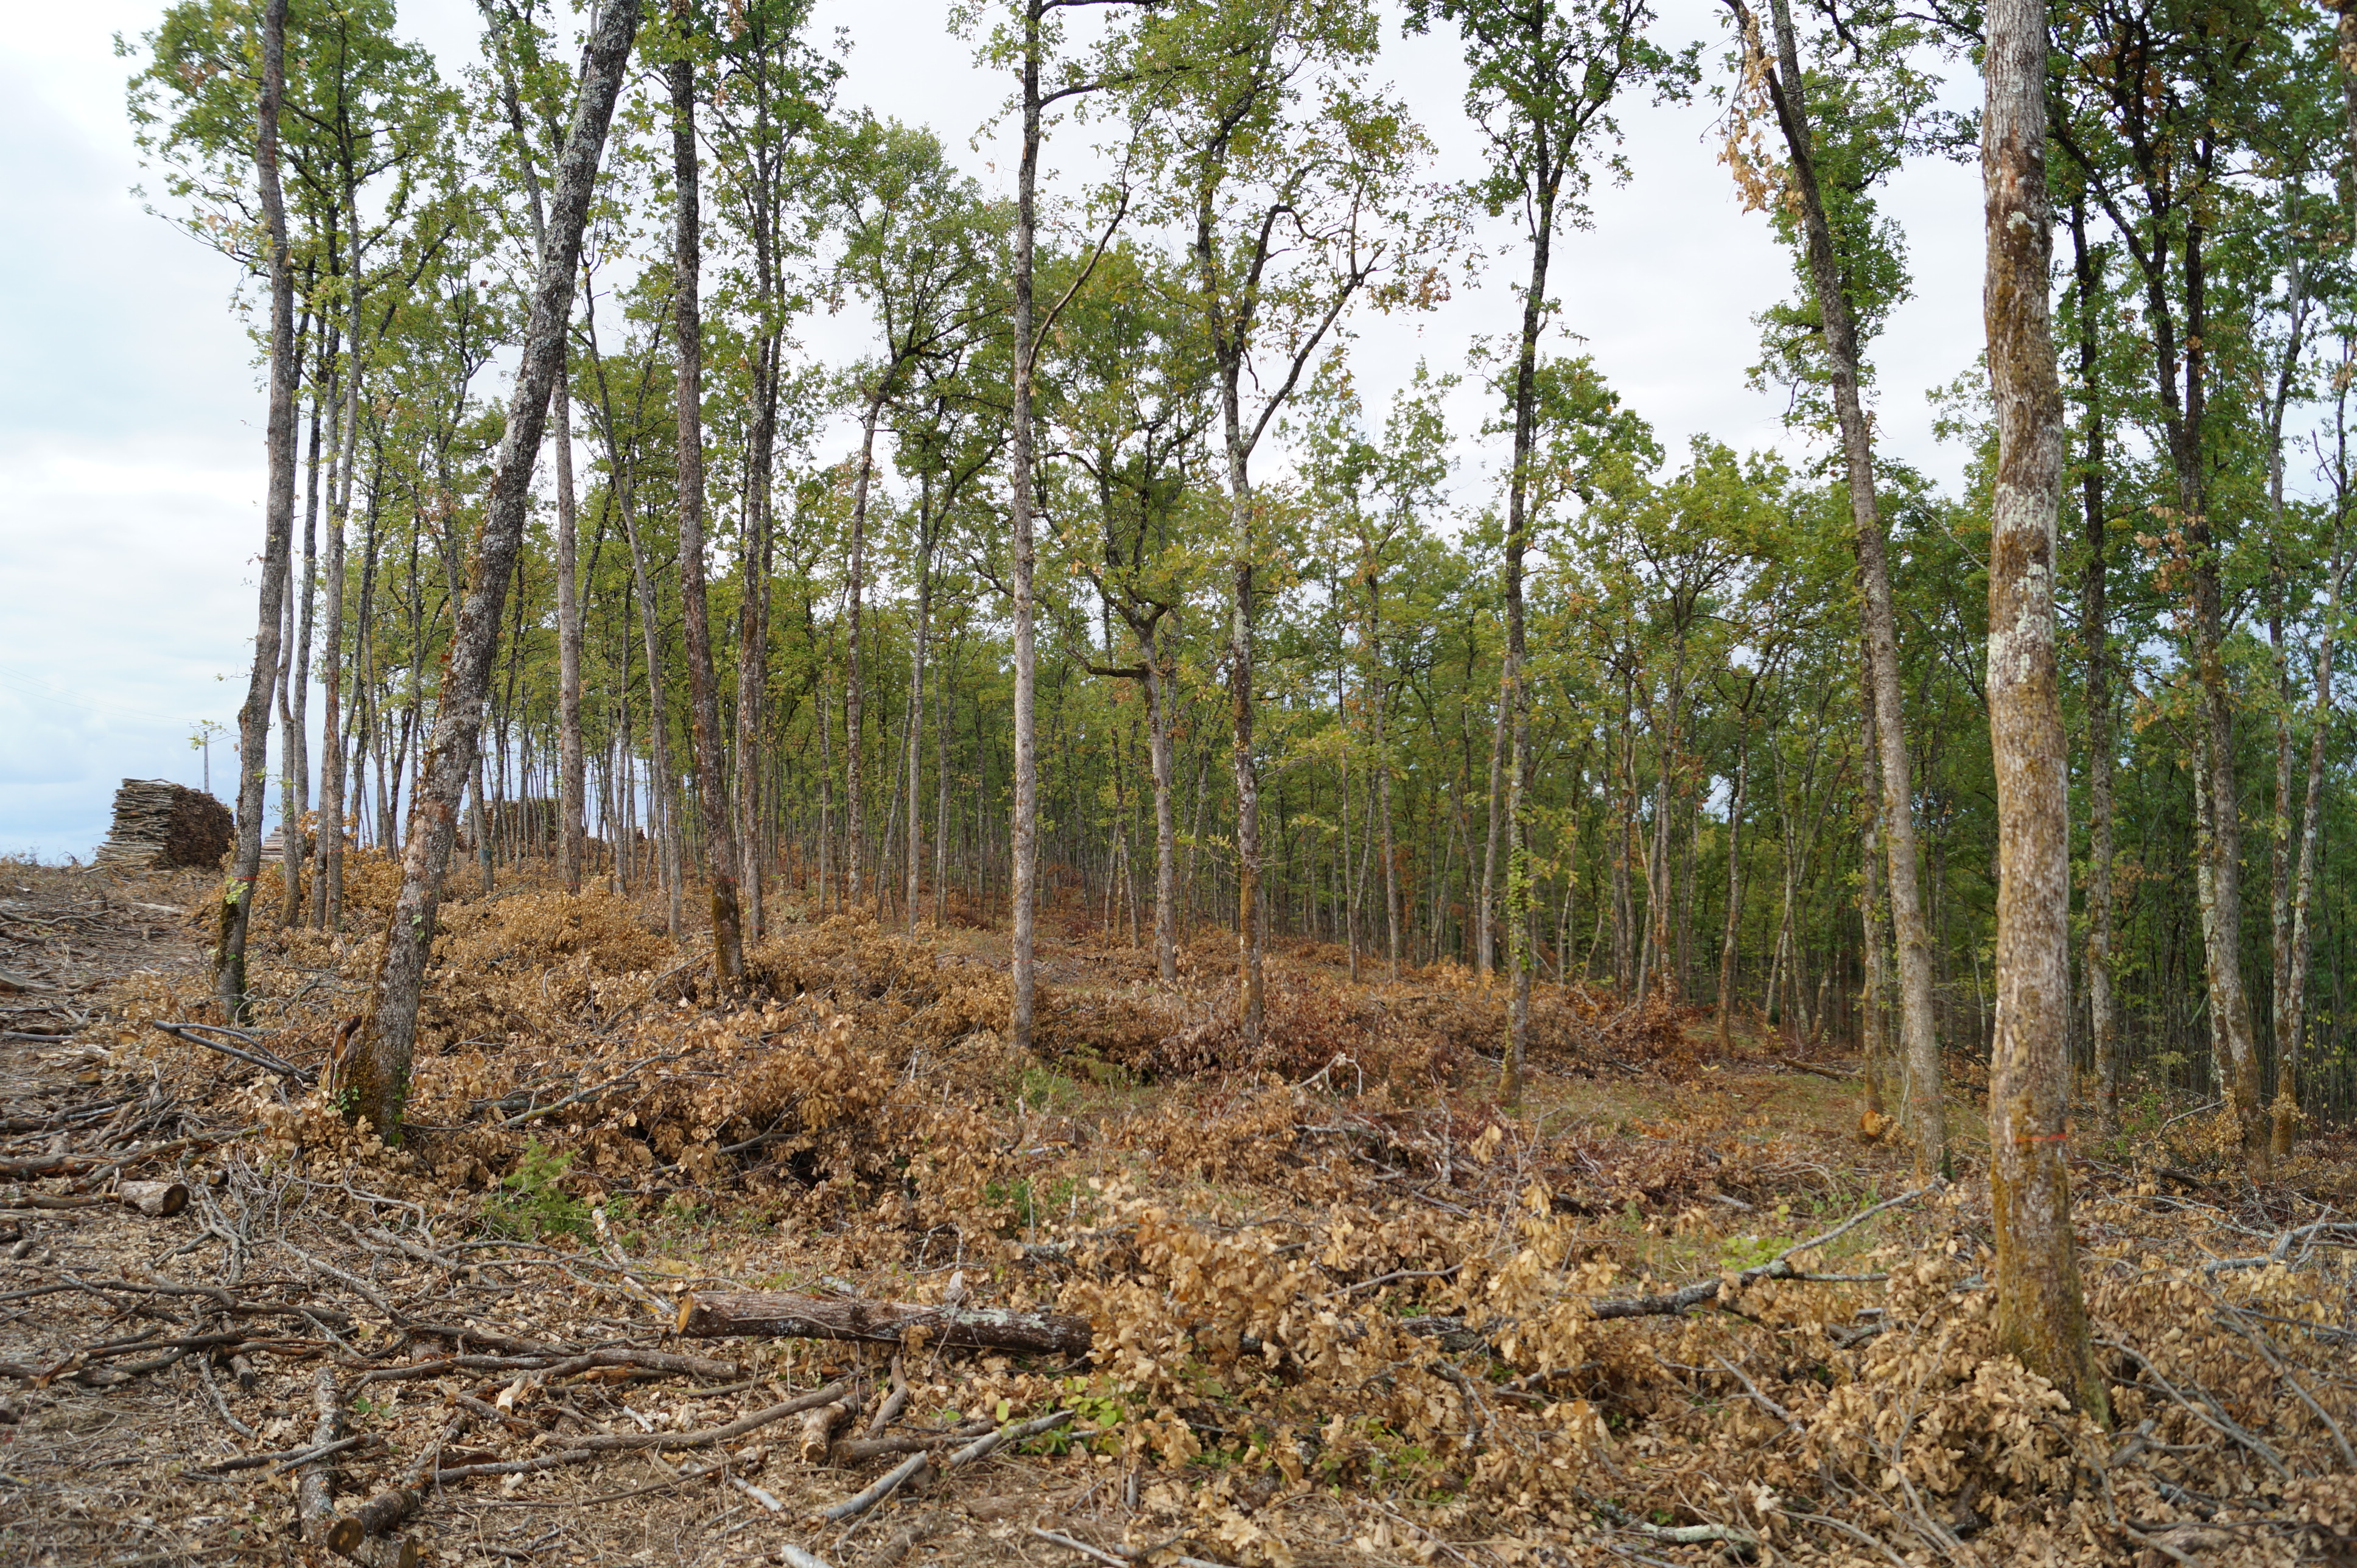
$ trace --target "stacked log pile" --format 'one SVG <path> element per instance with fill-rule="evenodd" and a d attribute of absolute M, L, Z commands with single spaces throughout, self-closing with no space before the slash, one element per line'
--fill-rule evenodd
<path fill-rule="evenodd" d="M 231 810 L 209 794 L 162 779 L 125 779 L 116 794 L 110 836 L 95 854 L 98 865 L 110 869 L 133 870 L 217 867 L 231 843 L 235 823 Z"/>

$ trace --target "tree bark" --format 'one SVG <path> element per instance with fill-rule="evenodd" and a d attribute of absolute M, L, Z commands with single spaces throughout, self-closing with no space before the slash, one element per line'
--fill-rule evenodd
<path fill-rule="evenodd" d="M 1844 448 L 1860 568 L 1867 665 L 1875 693 L 1888 867 L 1900 993 L 1903 1120 L 1914 1146 L 1918 1179 L 1942 1175 L 1948 1164 L 1929 931 L 1921 894 L 1910 760 L 1906 744 L 1887 540 L 1877 498 L 1870 430 L 1860 394 L 1860 354 L 1853 316 L 1817 178 L 1789 0 L 1771 0 L 1779 61 L 1766 78 L 1792 161 L 1793 182 L 1802 203 L 1808 266 Z"/>
<path fill-rule="evenodd" d="M 1999 442 L 1991 517 L 1987 691 L 1998 817 L 1998 886 L 1995 958 L 1996 1003 L 1988 1113 L 1998 1343 L 2101 1423 L 2109 1424 L 2108 1389 L 2094 1361 L 2075 1255 L 2065 1126 L 2071 1084 L 2070 1033 L 2068 755 L 2061 714 L 2053 605 L 2065 421 L 2048 308 L 2052 217 L 2045 174 L 2048 29 L 2045 0 L 1993 0 L 1987 13 L 1983 157 L 1986 245 L 1985 295 L 1987 353 Z"/>
<path fill-rule="evenodd" d="M 675 216 L 673 312 L 677 365 L 677 462 L 680 509 L 679 561 L 690 692 L 690 716 L 698 802 L 705 830 L 704 854 L 708 879 L 716 983 L 725 993 L 742 990 L 744 965 L 735 827 L 726 781 L 705 575 L 705 492 L 701 413 L 702 383 L 699 170 L 694 123 L 695 76 L 685 0 L 673 0 L 677 57 L 667 66 L 672 104 Z"/>
<path fill-rule="evenodd" d="M 286 0 L 266 0 L 263 19 L 263 81 L 257 113 L 256 168 L 265 221 L 272 305 L 264 543 L 254 651 L 247 693 L 240 712 L 239 783 L 232 867 L 220 897 L 215 952 L 216 993 L 231 1023 L 247 1019 L 245 947 L 260 861 L 267 768 L 267 741 L 279 661 L 296 483 L 296 392 L 294 279 L 280 171 L 279 123 L 284 92 Z"/>
<path fill-rule="evenodd" d="M 423 984 L 456 822 L 456 805 L 475 760 L 498 627 L 528 510 L 531 481 L 561 356 L 566 310 L 596 173 L 640 16 L 640 0 L 607 0 L 586 52 L 573 123 L 556 171 L 549 243 L 538 267 L 517 377 L 493 470 L 487 512 L 449 645 L 436 712 L 404 853 L 402 882 L 391 919 L 366 1041 L 355 1065 L 352 1109 L 388 1142 L 397 1141 L 408 1090 Z"/>

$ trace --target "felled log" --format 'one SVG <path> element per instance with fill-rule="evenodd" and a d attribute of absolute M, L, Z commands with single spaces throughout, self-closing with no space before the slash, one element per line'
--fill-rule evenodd
<path fill-rule="evenodd" d="M 791 1293 L 743 1292 L 688 1295 L 676 1321 L 676 1332 L 696 1337 L 800 1337 L 899 1344 L 910 1329 L 923 1329 L 934 1345 L 1069 1356 L 1086 1354 L 1092 1342 L 1088 1320 L 1064 1314 L 866 1300 L 820 1298 Z"/>
<path fill-rule="evenodd" d="M 124 1181 L 118 1187 L 118 1198 L 123 1205 L 148 1217 L 163 1218 L 178 1214 L 187 1205 L 189 1196 L 187 1186 L 175 1181 Z"/>

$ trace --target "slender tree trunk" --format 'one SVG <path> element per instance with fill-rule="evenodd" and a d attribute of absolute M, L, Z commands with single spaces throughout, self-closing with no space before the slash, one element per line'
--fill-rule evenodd
<path fill-rule="evenodd" d="M 1531 226 L 1531 267 L 1524 295 L 1513 391 L 1513 437 L 1508 487 L 1503 589 L 1506 626 L 1501 699 L 1508 745 L 1505 813 L 1506 847 L 1504 910 L 1511 995 L 1500 1096 L 1509 1105 L 1519 1103 L 1524 1081 L 1532 956 L 1530 849 L 1523 800 L 1529 770 L 1529 702 L 1525 676 L 1524 558 L 1528 544 L 1530 470 L 1536 435 L 1538 341 L 1544 326 L 1558 168 L 1544 122 L 1532 124 L 1532 163 L 1541 172 Z"/>
<path fill-rule="evenodd" d="M 316 546 L 319 504 L 321 422 L 316 389 L 313 395 L 307 464 L 299 611 L 290 606 L 289 618 L 298 621 L 287 656 L 278 703 L 285 738 L 281 799 L 284 878 L 280 925 L 292 929 L 302 918 L 303 867 L 307 843 L 300 825 L 308 806 L 307 700 L 317 582 Z M 333 356 L 332 335 L 321 321 L 319 362 L 323 368 Z M 333 390 L 334 382 L 327 374 L 314 374 L 315 385 Z M 298 328 L 298 365 L 307 331 Z"/>
<path fill-rule="evenodd" d="M 919 920 L 923 841 L 921 819 L 922 740 L 924 723 L 924 682 L 931 594 L 931 560 L 929 547 L 920 566 L 916 621 L 912 640 L 910 692 L 907 747 L 908 768 L 906 821 L 905 919 L 907 935 L 915 938 Z"/>
<path fill-rule="evenodd" d="M 431 739 L 404 857 L 402 883 L 390 920 L 369 1032 L 353 1076 L 353 1111 L 389 1142 L 397 1141 L 408 1090 L 424 979 L 453 835 L 457 799 L 475 760 L 498 628 L 528 510 L 532 474 L 544 435 L 549 397 L 556 378 L 573 275 L 599 158 L 640 16 L 639 0 L 608 0 L 587 44 L 572 126 L 556 172 L 549 244 L 540 261 L 518 371 L 465 598 L 457 607 Z"/>
<path fill-rule="evenodd" d="M 567 893 L 578 893 L 581 886 L 586 832 L 585 762 L 581 725 L 583 620 L 577 566 L 577 515 L 570 415 L 571 395 L 566 364 L 559 360 L 552 411 L 556 489 L 556 608 L 559 651 L 558 714 L 559 766 L 559 872 Z"/>
<path fill-rule="evenodd" d="M 2113 871 L 2115 825 L 2113 711 L 2107 614 L 2106 430 L 2101 403 L 2096 263 L 2086 239 L 2083 202 L 2073 201 L 2071 220 L 2079 320 L 2078 369 L 2086 404 L 2081 487 L 2086 555 L 2082 596 L 2082 639 L 2087 663 L 2087 789 L 2089 817 L 2088 875 L 2085 896 L 2088 920 L 2087 969 L 2090 1027 L 2097 1082 L 2099 1126 L 2107 1136 L 2117 1134 L 2121 1055 L 2113 965 L 2115 907 Z"/>
<path fill-rule="evenodd" d="M 1045 0 L 1024 0 L 1020 91 L 1022 132 L 1014 245 L 1013 361 L 1011 371 L 1010 490 L 1014 663 L 1011 962 L 1014 993 L 1011 1022 L 1012 1047 L 1021 1056 L 1031 1050 L 1034 1010 L 1038 779 L 1036 747 L 1035 555 L 1032 516 L 1034 479 L 1033 380 L 1036 354 L 1034 306 L 1037 177 L 1042 132 L 1040 71 Z"/>
<path fill-rule="evenodd" d="M 1882 853 L 1883 792 L 1878 787 L 1880 763 L 1873 685 L 1865 667 L 1863 640 L 1860 645 L 1861 700 L 1860 703 L 1862 791 L 1861 865 L 1862 998 L 1860 1026 L 1864 1111 L 1878 1118 L 1897 1098 L 1898 1086 L 1892 1029 L 1896 986 L 1890 957 L 1891 924 L 1884 877 L 1887 861 Z"/>
<path fill-rule="evenodd" d="M 757 942 L 766 935 L 765 767 L 773 482 L 781 338 L 774 332 L 759 348 L 757 402 L 748 459 L 747 533 L 741 558 L 738 628 L 735 797 L 746 940 Z M 759 270 L 765 280 L 770 273 L 765 229 L 756 235 L 761 248 Z"/>
<path fill-rule="evenodd" d="M 1812 135 L 1800 93 L 1802 78 L 1788 0 L 1771 0 L 1780 69 L 1768 77 L 1802 205 L 1810 276 L 1823 327 L 1823 341 L 1844 447 L 1860 567 L 1867 662 L 1876 697 L 1884 805 L 1883 821 L 1900 987 L 1901 1061 L 1904 1072 L 1903 1120 L 1914 1144 L 1919 1178 L 1941 1174 L 1948 1165 L 1929 931 L 1920 890 L 1917 843 L 1886 539 L 1876 492 L 1870 430 L 1860 394 L 1860 358 L 1854 319 L 1814 168 Z"/>
<path fill-rule="evenodd" d="M 571 397 L 568 371 L 561 343 L 552 413 L 555 490 L 556 612 L 559 651 L 558 713 L 559 768 L 559 822 L 557 825 L 559 875 L 567 892 L 578 894 L 581 880 L 585 812 L 581 715 L 582 615 L 577 600 L 576 537 L 577 521 L 570 416 Z M 500 81 L 526 194 L 536 252 L 544 252 L 547 244 L 544 199 L 511 60 L 502 56 Z"/>
<path fill-rule="evenodd" d="M 2291 933 L 2276 1025 L 2278 1087 L 2273 1108 L 2273 1154 L 2287 1157 L 2292 1151 L 2302 1118 L 2298 1080 L 2305 1055 L 2307 991 L 2315 935 L 2310 915 L 2315 884 L 2326 746 L 2332 712 L 2333 654 L 2349 560 L 2337 538 L 2338 520 L 2328 602 L 2316 656 L 2315 693 L 2289 922 Z"/>
<path fill-rule="evenodd" d="M 1174 762 L 1170 719 L 1157 627 L 1143 638 L 1156 832 L 1156 886 L 1155 932 L 1157 975 L 1164 986 L 1177 985 L 1178 899 L 1173 785 Z"/>
<path fill-rule="evenodd" d="M 1731 1057 L 1736 975 L 1742 897 L 1741 881 L 1740 832 L 1748 789 L 1748 735 L 1742 727 L 1738 728 L 1738 766 L 1727 819 L 1727 882 L 1726 906 L 1717 986 L 1717 1027 L 1721 1058 Z M 1738 726 L 1743 725 L 1744 715 L 1738 714 Z"/>
<path fill-rule="evenodd" d="M 716 983 L 725 993 L 742 991 L 744 955 L 737 884 L 738 865 L 732 807 L 727 794 L 705 575 L 705 485 L 702 422 L 702 352 L 699 285 L 701 252 L 698 160 L 694 124 L 695 71 L 684 36 L 676 46 L 683 52 L 667 67 L 672 101 L 676 220 L 673 299 L 677 372 L 678 478 L 680 508 L 679 562 L 690 689 L 690 716 L 697 795 L 704 829 L 703 853 L 708 878 Z M 674 0 L 674 16 L 683 35 L 687 27 L 685 0 Z"/>
<path fill-rule="evenodd" d="M 253 661 L 240 716 L 239 782 L 232 865 L 220 900 L 215 952 L 216 993 L 230 1023 L 247 1020 L 246 940 L 259 868 L 267 774 L 267 740 L 280 657 L 280 639 L 293 521 L 296 459 L 294 276 L 279 167 L 279 119 L 283 93 L 286 0 L 265 0 L 263 22 L 264 80 L 259 102 L 255 163 L 264 216 L 272 305 L 264 544 Z"/>
<path fill-rule="evenodd" d="M 1987 14 L 1983 165 L 1986 195 L 1987 357 L 2000 442 L 1991 515 L 1987 689 L 1998 819 L 1995 1032 L 1987 1106 L 1998 1342 L 2099 1423 L 2109 1424 L 2108 1389 L 2093 1358 L 2075 1254 L 2065 1128 L 2071 1086 L 2068 751 L 2061 714 L 2053 593 L 2063 471 L 2064 412 L 2048 310 L 2052 218 L 2045 175 L 2048 36 L 2046 0 L 1993 0 Z"/>
<path fill-rule="evenodd" d="M 1509 714 L 1501 695 L 1496 715 L 1487 768 L 1485 843 L 1476 913 L 1476 972 L 1482 976 L 1490 975 L 1495 968 L 1495 876 L 1501 823 L 1501 811 L 1505 745 L 1509 728 Z"/>
<path fill-rule="evenodd" d="M 847 623 L 845 719 L 846 740 L 846 868 L 848 901 L 856 911 L 862 896 L 862 870 L 866 855 L 866 817 L 864 786 L 864 734 L 863 618 L 866 558 L 865 544 L 866 513 L 873 465 L 874 435 L 884 396 L 880 385 L 870 396 L 862 424 L 862 445 L 855 488 L 846 585 Z"/>
<path fill-rule="evenodd" d="M 361 359 L 355 350 L 344 382 L 338 384 L 354 417 L 344 424 L 330 470 L 324 590 L 323 671 L 317 867 L 314 877 L 313 924 L 331 933 L 341 926 L 343 850 L 347 811 L 343 719 L 340 699 L 346 667 L 344 652 L 344 600 L 347 577 L 345 529 L 350 490 L 350 470 L 356 449 L 349 425 L 356 423 L 356 390 L 361 372 Z"/>

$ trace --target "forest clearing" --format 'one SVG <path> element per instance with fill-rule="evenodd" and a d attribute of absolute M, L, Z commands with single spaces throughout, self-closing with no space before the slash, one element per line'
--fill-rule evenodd
<path fill-rule="evenodd" d="M 234 265 L 268 399 L 254 617 L 226 792 L 156 779 L 125 779 L 94 865 L 0 861 L 0 1548 L 25 1563 L 1067 1564 L 2304 1563 L 2357 1562 L 2357 1052 L 2343 986 L 2357 922 L 2351 733 L 2333 681 L 2352 544 L 2348 396 L 2357 382 L 2357 13 L 2209 0 L 1936 8 L 1729 0 L 1683 43 L 1642 0 L 992 0 L 938 18 L 1005 94 L 985 184 L 935 129 L 856 108 L 810 0 L 480 2 L 479 48 L 409 43 L 391 0 L 178 0 L 116 48 L 157 212 Z M 1678 454 L 1577 341 L 1587 300 L 1555 247 L 1631 168 L 1618 117 L 1638 104 L 1698 113 L 1733 195 L 1789 262 L 1792 296 L 1753 319 L 1785 440 L 1746 452 L 1700 433 Z M 1877 409 L 1875 344 L 1911 287 L 1905 231 L 1877 204 L 1913 164 L 1978 161 L 1981 316 L 1937 399 L 1960 487 L 1900 459 Z M 1480 173 L 1450 177 L 1390 71 L 1406 38 L 1447 48 Z M 1370 335 L 1421 326 L 1502 257 L 1514 308 L 1386 373 Z"/>
<path fill-rule="evenodd" d="M 388 1152 L 313 1093 L 382 944 L 285 931 L 260 944 L 249 1029 L 221 1029 L 202 957 L 205 878 L 127 881 L 11 866 L 6 931 L 59 943 L 58 992 L 21 994 L 7 1049 L 6 1460 L 0 1543 L 22 1563 L 295 1560 L 331 1562 L 322 1521 L 376 1520 L 342 1554 L 361 1563 L 1512 1563 L 2343 1561 L 2357 1535 L 2346 1264 L 2353 1152 L 2345 1134 L 2310 1139 L 2264 1191 L 2235 1179 L 2232 1127 L 2212 1109 L 2153 1101 L 2072 1161 L 2093 1332 L 2114 1404 L 2105 1432 L 1996 1349 L 1985 1144 L 1960 1115 L 1957 1182 L 1924 1190 L 1892 1142 L 1862 1137 L 1855 1067 L 1748 1021 L 1728 1058 L 1697 1009 L 1636 1015 L 1587 990 L 1535 997 L 1523 1106 L 1493 1098 L 1506 998 L 1450 964 L 1353 987 L 1340 954 L 1308 943 L 1273 959 L 1263 1045 L 1238 1060 L 1226 966 L 1190 942 L 1178 988 L 1084 918 L 1044 921 L 1036 1052 L 1009 1049 L 1002 937 L 956 926 L 912 941 L 867 923 L 792 919 L 747 954 L 759 1004 L 715 1004 L 707 959 L 662 933 L 660 910 L 534 879 L 449 907 L 405 1145 Z M 848 1304 L 919 1304 L 942 1315 L 860 1341 L 682 1335 L 683 1304 L 722 1314 L 747 1291 L 793 1293 L 818 1321 Z M 991 1348 L 992 1312 L 1080 1337 L 1050 1348 Z M 177 1183 L 186 1206 L 151 1218 L 113 1198 L 141 1183 Z M 382 907 L 394 868 L 362 856 L 348 886 L 357 907 Z M 841 1509 L 930 1455 L 888 1499 L 846 1518 Z M 1006 1429 L 1038 1434 L 963 1466 L 959 1450 Z"/>

